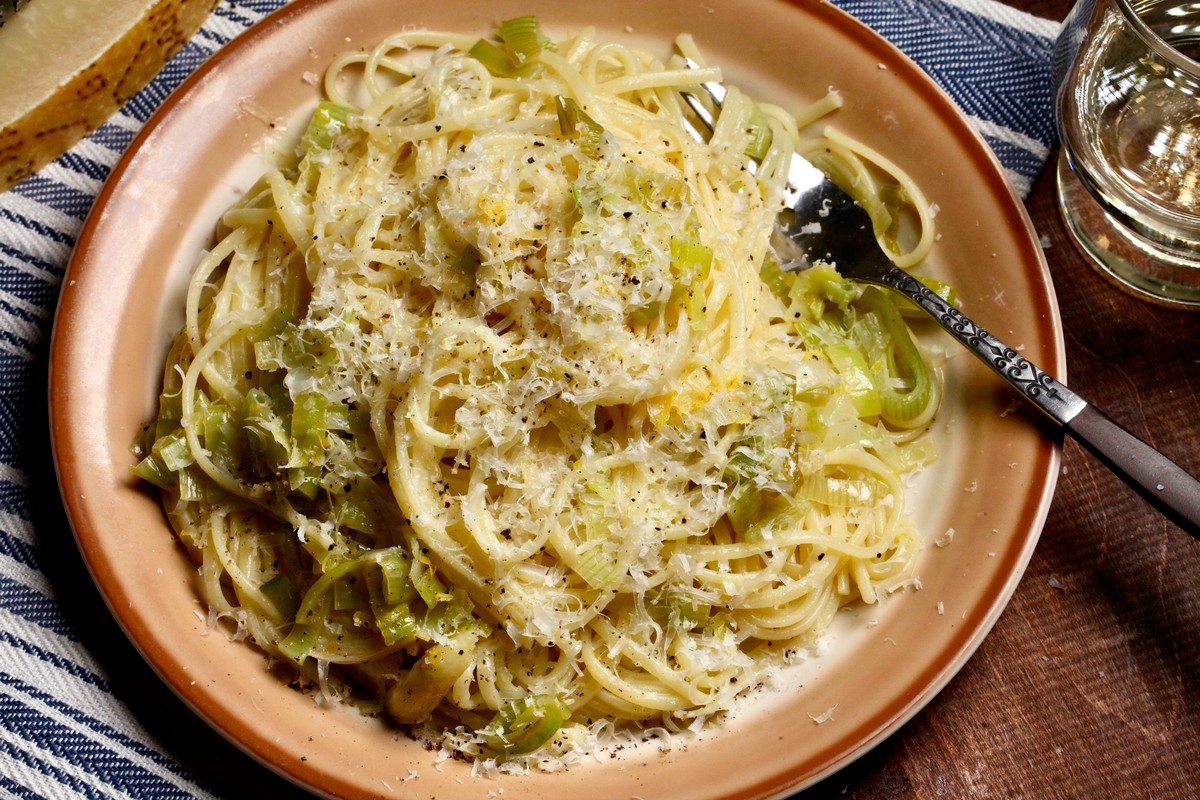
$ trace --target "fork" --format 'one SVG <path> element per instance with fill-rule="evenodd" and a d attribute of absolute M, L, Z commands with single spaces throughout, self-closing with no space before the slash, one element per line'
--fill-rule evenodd
<path fill-rule="evenodd" d="M 786 271 L 799 271 L 819 262 L 829 264 L 846 278 L 895 290 L 934 318 L 953 338 L 968 349 L 1182 530 L 1200 541 L 1200 481 L 1151 446 L 1134 436 L 1078 395 L 991 334 L 901 268 L 892 263 L 878 243 L 867 210 L 797 152 L 790 161 L 785 190 L 785 209 L 777 218 L 771 241 Z M 687 120 L 690 134 L 705 142 L 714 130 L 715 116 L 692 90 L 680 93 L 707 133 Z M 710 81 L 697 83 L 718 113 L 727 93 L 722 83 Z M 692 59 L 684 59 L 689 68 L 699 68 Z"/>

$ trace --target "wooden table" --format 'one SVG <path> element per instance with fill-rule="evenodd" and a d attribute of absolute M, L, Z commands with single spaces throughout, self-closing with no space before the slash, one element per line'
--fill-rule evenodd
<path fill-rule="evenodd" d="M 1068 440 L 1055 498 L 1033 559 L 1009 606 L 973 658 L 937 698 L 900 731 L 856 763 L 800 796 L 805 800 L 824 798 L 1200 798 L 1200 561 L 1200 544 L 1161 518 L 1079 446 Z M 1088 265 L 1070 240 L 1057 210 L 1053 164 L 1057 151 L 1028 198 L 1027 207 L 1038 232 L 1050 243 L 1045 252 L 1053 276 L 1065 332 L 1069 386 L 1194 474 L 1200 474 L 1200 315 L 1155 307 L 1117 290 Z M 1012 6 L 1059 21 L 1069 12 L 1074 0 L 1004 0 Z"/>
<path fill-rule="evenodd" d="M 1200 552 L 1200 544 L 1166 522 L 1079 447 L 1068 440 L 1055 499 L 1034 557 L 1007 610 L 976 654 L 942 692 L 905 727 L 855 763 L 800 796 L 796 800 L 900 798 L 1200 798 Z M 1074 249 L 1057 213 L 1053 170 L 1048 167 L 1035 186 L 1027 205 L 1038 232 L 1045 238 L 1066 334 L 1069 385 L 1193 473 L 1200 473 L 1200 315 L 1157 308 L 1122 293 L 1097 274 Z M 114 691 L 170 751 L 202 772 L 215 789 L 228 797 L 292 797 L 297 789 L 261 768 L 202 724 L 147 668 L 112 621 L 66 537 L 60 560 L 53 568 L 70 615 L 85 623 L 85 643 L 109 669 Z M 1007 0 L 1011 5 L 1043 17 L 1063 20 L 1073 0 Z M 61 509 L 43 507 L 39 528 L 67 530 Z"/>

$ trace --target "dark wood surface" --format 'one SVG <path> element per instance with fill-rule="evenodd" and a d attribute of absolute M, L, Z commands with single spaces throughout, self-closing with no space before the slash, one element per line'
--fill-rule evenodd
<path fill-rule="evenodd" d="M 1035 554 L 1009 606 L 973 658 L 937 698 L 901 730 L 863 758 L 802 795 L 796 800 L 902 798 L 1200 798 L 1200 544 L 1160 517 L 1080 447 L 1068 439 L 1055 497 Z M 1058 214 L 1052 158 L 1026 202 L 1030 217 L 1048 245 L 1045 251 L 1058 296 L 1066 342 L 1068 384 L 1099 408 L 1192 473 L 1200 475 L 1200 314 L 1158 308 L 1123 293 L 1097 274 L 1073 246 Z M 1005 0 L 1009 5 L 1059 21 L 1069 12 L 1073 0 Z"/>
<path fill-rule="evenodd" d="M 1081 448 L 1067 440 L 1055 499 L 1033 559 L 1011 602 L 976 654 L 946 688 L 903 728 L 848 767 L 798 796 L 796 800 L 907 798 L 1109 798 L 1200 798 L 1200 544 L 1161 518 Z M 1101 409 L 1194 474 L 1200 474 L 1200 314 L 1163 310 L 1123 294 L 1098 275 L 1075 250 L 1058 216 L 1052 168 L 1048 165 L 1026 203 L 1037 231 L 1045 239 L 1065 331 L 1069 385 Z M 300 793 L 221 739 L 184 707 L 147 668 L 112 622 L 72 547 L 61 509 L 49 497 L 39 513 L 39 529 L 64 531 L 58 558 L 51 567 L 67 614 L 111 677 L 114 691 L 168 750 L 204 776 L 202 780 L 223 797 L 293 797 Z M 1073 0 L 1005 0 L 1012 6 L 1055 21 L 1065 18 Z"/>

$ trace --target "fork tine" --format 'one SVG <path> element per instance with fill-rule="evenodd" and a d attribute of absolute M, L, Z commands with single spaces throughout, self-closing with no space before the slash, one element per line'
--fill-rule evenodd
<path fill-rule="evenodd" d="M 688 117 L 684 116 L 682 120 L 683 126 L 690 135 L 699 142 L 706 142 L 710 137 L 712 130 L 712 125 L 707 123 L 711 122 L 711 116 L 708 121 L 701 117 L 702 122 L 705 122 L 708 126 L 708 132 L 701 131 L 699 127 Z M 684 92 L 682 95 L 690 107 L 695 102 L 694 98 Z"/>
<path fill-rule="evenodd" d="M 693 137 L 702 142 L 708 141 L 715 130 L 716 114 L 708 108 L 694 92 L 685 90 L 679 92 L 697 119 L 708 129 L 707 133 L 702 132 L 686 115 L 683 119 L 683 126 Z M 714 81 L 703 81 L 698 84 L 708 97 L 716 111 L 720 111 L 727 95 L 726 89 L 721 83 Z M 685 66 L 690 69 L 701 69 L 700 65 L 690 58 L 684 57 Z M 752 160 L 746 167 L 751 174 L 756 174 L 756 164 Z"/>
<path fill-rule="evenodd" d="M 702 104 L 699 99 L 689 92 L 681 92 L 682 97 L 695 115 L 704 125 L 708 129 L 708 134 L 702 133 L 685 115 L 683 124 L 699 140 L 706 141 L 715 128 L 715 118 Z"/>
<path fill-rule="evenodd" d="M 726 90 L 722 83 L 714 81 L 705 81 L 700 84 L 718 108 L 720 108 L 724 101 L 726 96 Z M 685 67 L 692 69 L 702 69 L 701 65 L 690 58 L 685 57 Z"/>
<path fill-rule="evenodd" d="M 684 91 L 680 94 L 696 116 L 708 129 L 710 133 L 715 129 L 715 116 L 700 100 L 695 94 L 689 91 Z M 699 84 L 708 95 L 718 110 L 724 101 L 725 93 L 724 87 L 718 83 L 710 81 Z M 684 120 L 690 132 L 702 140 L 707 139 L 707 136 L 701 136 L 696 128 L 690 124 L 690 121 Z M 697 69 L 701 67 L 690 58 L 685 58 L 685 66 L 691 69 Z"/>

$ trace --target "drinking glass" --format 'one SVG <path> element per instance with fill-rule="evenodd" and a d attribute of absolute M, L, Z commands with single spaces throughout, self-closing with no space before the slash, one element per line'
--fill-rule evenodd
<path fill-rule="evenodd" d="M 1179 0 L 1079 0 L 1069 15 L 1055 45 L 1054 76 L 1058 132 L 1062 146 L 1057 171 L 1060 206 L 1066 225 L 1089 260 L 1124 289 L 1162 304 L 1200 309 L 1200 2 Z"/>

